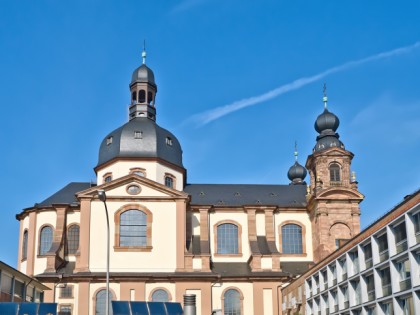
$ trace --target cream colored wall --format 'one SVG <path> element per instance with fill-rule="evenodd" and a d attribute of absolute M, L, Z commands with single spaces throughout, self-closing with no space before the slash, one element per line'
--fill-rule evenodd
<path fill-rule="evenodd" d="M 200 214 L 199 212 L 195 212 L 192 214 L 192 218 L 191 222 L 193 230 L 193 235 L 200 235 Z"/>
<path fill-rule="evenodd" d="M 280 212 L 275 214 L 275 230 L 276 244 L 279 249 L 279 226 L 285 221 L 291 220 L 299 222 L 305 226 L 306 232 L 306 249 L 307 257 L 296 257 L 298 256 L 290 257 L 281 257 L 281 261 L 304 261 L 313 260 L 312 234 L 311 222 L 309 216 L 306 212 L 300 212 L 292 213 L 288 212 L 284 213 Z"/>
<path fill-rule="evenodd" d="M 54 301 L 60 305 L 67 305 L 72 304 L 73 306 L 73 310 L 72 314 L 74 315 L 78 315 L 78 284 L 76 283 L 67 283 L 67 285 L 72 285 L 73 287 L 73 298 L 60 298 L 60 292 L 61 288 L 56 288 L 56 301 Z"/>
<path fill-rule="evenodd" d="M 261 259 L 261 268 L 265 270 L 272 270 L 272 258 L 270 257 L 264 257 L 262 258 Z"/>
<path fill-rule="evenodd" d="M 210 213 L 210 245 L 213 262 L 246 262 L 250 256 L 250 252 L 248 238 L 247 214 L 242 212 L 220 212 L 216 213 Z M 234 221 L 238 223 L 242 226 L 242 257 L 215 256 L 215 241 L 214 228 L 217 223 L 225 220 L 229 220 Z"/>
<path fill-rule="evenodd" d="M 175 287 L 175 283 L 146 283 L 145 288 L 146 299 L 147 301 L 151 301 L 151 299 L 150 295 L 153 290 L 157 288 L 161 288 L 165 289 L 171 294 L 172 300 L 171 299 L 172 302 L 175 301 L 176 297 L 175 292 L 176 294 Z"/>
<path fill-rule="evenodd" d="M 265 226 L 265 214 L 263 213 L 257 213 L 256 216 L 256 231 L 258 236 L 261 236 L 266 235 Z"/>
<path fill-rule="evenodd" d="M 80 224 L 80 212 L 78 211 L 68 211 L 67 213 L 66 220 L 67 226 L 68 226 L 75 223 Z"/>
<path fill-rule="evenodd" d="M 22 232 L 20 236 L 19 234 L 19 243 L 17 244 L 24 244 L 22 243 L 23 239 L 23 234 L 25 230 L 25 229 L 29 229 L 29 215 L 27 215 L 22 221 L 21 219 L 22 228 Z M 23 260 L 25 261 L 21 261 L 19 271 L 26 273 L 27 269 L 27 260 Z M 22 248 L 20 248 L 18 249 L 20 253 L 22 252 Z M 28 249 L 29 252 L 29 243 L 28 244 L 27 249 Z M 28 252 L 27 255 L 28 257 L 30 253 Z M 29 239 L 27 240 L 29 241 Z"/>
<path fill-rule="evenodd" d="M 56 218 L 56 211 L 45 211 L 44 209 L 44 211 L 37 213 L 36 227 L 35 246 L 34 272 L 34 275 L 39 274 L 44 272 L 46 267 L 47 258 L 43 257 L 38 259 L 39 237 L 40 229 L 43 225 L 47 224 L 51 225 L 55 230 Z"/>
<path fill-rule="evenodd" d="M 202 259 L 200 258 L 193 258 L 193 261 L 192 266 L 194 270 L 201 270 L 202 268 Z"/>
<path fill-rule="evenodd" d="M 182 173 L 162 164 L 156 162 L 138 161 L 118 161 L 98 171 L 97 176 L 97 184 L 100 185 L 104 183 L 103 176 L 107 173 L 112 173 L 113 180 L 125 176 L 129 174 L 131 168 L 142 168 L 146 170 L 146 178 L 150 179 L 159 183 L 164 184 L 164 177 L 165 173 L 169 173 L 176 177 L 176 190 L 183 190 L 183 177 Z"/>
<path fill-rule="evenodd" d="M 222 309 L 222 295 L 224 290 L 229 287 L 239 289 L 242 293 L 244 298 L 243 301 L 243 308 L 244 312 L 243 315 L 254 315 L 254 305 L 253 300 L 254 302 L 253 291 L 253 283 L 243 283 L 245 282 L 237 283 L 226 282 L 221 284 L 221 286 L 212 286 L 212 295 L 213 299 L 212 303 L 212 309 Z"/>
<path fill-rule="evenodd" d="M 263 305 L 264 315 L 272 315 L 274 314 L 273 309 L 273 294 L 272 289 L 263 289 Z"/>
<path fill-rule="evenodd" d="M 153 249 L 149 252 L 114 252 L 115 229 L 114 214 L 123 206 L 128 203 L 122 202 L 114 202 L 108 198 L 107 202 L 110 221 L 110 270 L 116 272 L 151 272 L 155 271 L 168 272 L 175 271 L 176 265 L 176 202 L 150 202 L 138 203 L 150 210 L 153 214 L 152 231 L 152 243 Z M 105 271 L 106 253 L 106 220 L 103 202 L 95 201 L 91 205 L 90 244 L 90 271 Z"/>

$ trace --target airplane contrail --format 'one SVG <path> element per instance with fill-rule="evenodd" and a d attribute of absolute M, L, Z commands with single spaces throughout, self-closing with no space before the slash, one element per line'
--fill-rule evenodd
<path fill-rule="evenodd" d="M 226 105 L 214 108 L 192 116 L 187 120 L 195 123 L 199 126 L 205 125 L 226 115 L 244 108 L 264 102 L 286 93 L 300 88 L 311 83 L 322 79 L 331 74 L 343 71 L 356 66 L 370 62 L 411 52 L 413 50 L 420 47 L 420 41 L 419 41 L 411 45 L 402 47 L 388 51 L 379 53 L 362 59 L 347 62 L 341 65 L 333 67 L 312 76 L 304 77 L 295 80 L 289 83 L 285 84 L 263 94 L 236 101 Z"/>

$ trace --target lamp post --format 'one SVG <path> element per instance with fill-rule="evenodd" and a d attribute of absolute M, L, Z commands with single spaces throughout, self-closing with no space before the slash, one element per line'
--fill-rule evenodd
<path fill-rule="evenodd" d="M 107 225 L 107 251 L 106 272 L 106 311 L 105 315 L 109 315 L 109 269 L 110 253 L 109 248 L 110 238 L 110 234 L 109 219 L 107 206 L 106 201 L 106 194 L 104 190 L 98 190 L 98 195 L 99 199 L 103 202 L 105 209 Z"/>

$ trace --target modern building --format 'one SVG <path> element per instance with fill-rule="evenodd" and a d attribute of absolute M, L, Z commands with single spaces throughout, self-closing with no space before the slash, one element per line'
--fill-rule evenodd
<path fill-rule="evenodd" d="M 5 263 L 0 260 L 0 302 L 36 302 L 38 303 L 43 302 L 44 291 L 50 289 L 35 279 L 28 276 Z"/>
<path fill-rule="evenodd" d="M 94 169 L 97 175 L 97 183 L 72 182 L 44 200 L 24 210 L 16 216 L 20 223 L 19 270 L 34 277 L 51 288 L 59 284 L 63 287 L 56 296 L 46 291 L 45 301 L 53 301 L 79 315 L 104 314 L 106 293 L 105 289 L 106 267 L 106 224 L 105 205 L 110 215 L 111 227 L 110 266 L 111 298 L 119 300 L 182 301 L 183 294 L 197 294 L 198 314 L 206 315 L 221 309 L 223 314 L 280 314 L 282 305 L 280 287 L 295 275 L 305 272 L 309 265 L 322 259 L 335 250 L 336 243 L 350 239 L 360 232 L 360 203 L 364 197 L 358 190 L 356 180 L 351 171 L 352 153 L 345 148 L 336 131 L 339 125 L 339 118 L 327 110 L 327 97 L 324 96 L 324 110 L 315 121 L 315 128 L 319 135 L 312 153 L 307 160 L 306 169 L 296 161 L 288 171 L 289 184 L 280 185 L 208 184 L 194 184 L 187 181 L 187 171 L 183 165 L 181 145 L 176 136 L 156 123 L 157 109 L 157 86 L 153 71 L 146 65 L 143 51 L 143 64 L 133 72 L 129 86 L 130 100 L 128 122 L 106 135 L 100 145 L 98 163 Z M 104 204 L 97 196 L 102 189 L 108 198 Z M 309 185 L 304 181 L 309 170 Z"/>
<path fill-rule="evenodd" d="M 403 201 L 340 248 L 306 272 L 282 290 L 283 302 L 282 309 L 284 314 L 312 314 L 316 315 L 341 314 L 357 315 L 364 314 L 388 315 L 395 314 L 413 315 L 420 314 L 420 190 L 405 197 Z"/>

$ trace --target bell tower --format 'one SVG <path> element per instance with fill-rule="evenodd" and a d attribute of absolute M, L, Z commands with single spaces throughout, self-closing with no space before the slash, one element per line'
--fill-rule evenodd
<path fill-rule="evenodd" d="M 157 91 L 157 85 L 156 85 L 153 71 L 146 65 L 146 52 L 144 47 L 142 54 L 142 65 L 133 71 L 132 78 L 130 85 L 129 84 L 131 95 L 131 102 L 129 108 L 129 120 L 139 117 L 149 118 L 150 120 L 156 121 L 155 99 Z"/>
<path fill-rule="evenodd" d="M 316 139 L 317 141 L 312 154 L 307 158 L 306 166 L 310 175 L 310 185 L 307 191 L 308 208 L 312 225 L 314 260 L 316 262 L 320 261 L 348 240 L 360 232 L 360 210 L 359 203 L 365 198 L 358 190 L 355 173 L 351 171 L 351 164 L 354 154 L 345 149 L 344 145 L 339 139 L 339 135 L 336 131 L 339 125 L 339 118 L 329 111 L 327 105 L 328 99 L 324 85 L 324 112 L 316 118 L 315 129 L 319 134 Z"/>

